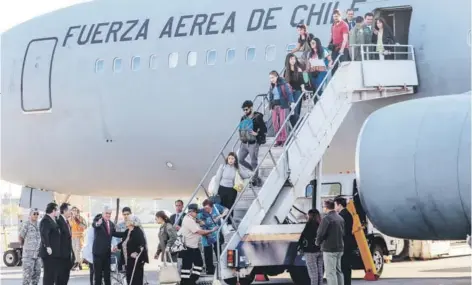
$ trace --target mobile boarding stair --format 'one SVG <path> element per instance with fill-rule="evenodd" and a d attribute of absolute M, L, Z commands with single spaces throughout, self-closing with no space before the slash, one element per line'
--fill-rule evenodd
<path fill-rule="evenodd" d="M 256 274 L 276 275 L 288 270 L 295 284 L 300 285 L 310 284 L 302 256 L 297 255 L 296 244 L 305 224 L 290 224 L 284 223 L 297 197 L 304 196 L 305 187 L 313 178 L 315 170 L 334 136 L 354 102 L 370 100 L 401 95 L 413 94 L 418 82 L 413 46 L 397 46 L 408 50 L 397 54 L 406 55 L 405 59 L 391 60 L 363 60 L 340 63 L 335 75 L 325 76 L 323 96 L 318 96 L 320 89 L 309 95 L 309 99 L 297 123 L 292 130 L 289 118 L 293 111 L 289 115 L 282 126 L 291 129 L 285 147 L 274 147 L 276 136 L 267 138 L 267 143 L 260 147 L 258 164 L 259 177 L 263 180 L 262 187 L 247 186 L 239 193 L 234 205 L 229 211 L 234 213 L 233 222 L 234 230 L 225 234 L 225 241 L 222 247 L 222 251 L 217 258 L 218 268 L 217 278 L 229 284 L 251 284 Z M 229 151 L 236 151 L 239 147 L 237 128 L 220 151 L 191 198 L 190 203 L 203 188 L 208 197 L 206 186 Z M 254 108 L 266 114 L 267 103 L 266 97 L 259 95 L 254 100 Z M 227 215 L 222 223 L 225 224 L 231 215 Z M 303 95 L 297 103 L 302 103 Z M 335 59 L 335 64 L 339 63 L 339 59 Z"/>

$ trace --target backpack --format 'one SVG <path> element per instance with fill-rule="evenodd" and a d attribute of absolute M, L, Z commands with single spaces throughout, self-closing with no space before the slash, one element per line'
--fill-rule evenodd
<path fill-rule="evenodd" d="M 251 133 L 254 129 L 254 123 L 252 118 L 245 116 L 244 116 L 239 125 L 239 133 L 241 142 L 245 143 L 252 142 L 256 141 L 256 136 L 252 135 Z"/>
<path fill-rule="evenodd" d="M 293 90 L 292 86 L 288 83 L 286 83 L 279 86 L 281 87 L 281 91 L 282 95 L 287 102 L 290 103 L 289 100 L 289 98 L 286 92 L 286 85 L 288 85 L 289 89 L 293 95 Z"/>

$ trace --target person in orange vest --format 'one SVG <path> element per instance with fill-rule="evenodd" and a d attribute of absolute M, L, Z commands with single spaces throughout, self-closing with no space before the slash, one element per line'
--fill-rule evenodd
<path fill-rule="evenodd" d="M 72 235 L 72 245 L 73 249 L 76 259 L 76 263 L 74 266 L 75 270 L 82 270 L 82 249 L 84 241 L 84 233 L 87 228 L 87 224 L 85 219 L 80 215 L 80 210 L 76 207 L 72 207 L 72 214 L 69 221 L 71 227 Z"/>

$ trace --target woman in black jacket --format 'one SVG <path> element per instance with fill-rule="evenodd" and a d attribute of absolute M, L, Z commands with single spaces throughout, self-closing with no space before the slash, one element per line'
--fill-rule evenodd
<path fill-rule="evenodd" d="M 318 228 L 321 222 L 321 217 L 319 211 L 316 209 L 311 209 L 308 213 L 308 220 L 299 240 L 298 245 L 299 250 L 303 252 L 305 257 L 308 271 L 311 281 L 311 285 L 319 285 L 323 284 L 323 276 L 324 272 L 323 261 L 323 256 L 319 246 L 316 246 L 315 241 Z"/>
<path fill-rule="evenodd" d="M 374 58 L 382 60 L 387 59 L 393 59 L 394 57 L 392 53 L 394 51 L 394 47 L 395 41 L 392 29 L 388 25 L 383 18 L 378 18 L 375 22 L 375 28 L 373 32 L 372 39 L 372 43 L 376 45 L 376 49 L 377 55 L 376 53 Z"/>
<path fill-rule="evenodd" d="M 148 255 L 145 237 L 143 232 L 139 226 L 139 221 L 136 216 L 132 216 L 127 219 L 126 223 L 127 229 L 124 233 L 124 240 L 117 246 L 123 251 L 123 255 L 125 260 L 127 285 L 143 285 L 144 271 L 144 263 L 149 263 Z"/>

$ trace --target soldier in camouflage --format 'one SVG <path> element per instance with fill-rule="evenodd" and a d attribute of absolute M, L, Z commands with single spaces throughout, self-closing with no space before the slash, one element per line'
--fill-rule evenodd
<path fill-rule="evenodd" d="M 19 235 L 19 239 L 22 245 L 22 255 L 23 277 L 23 285 L 38 285 L 41 273 L 41 260 L 38 256 L 40 247 L 41 239 L 38 222 L 39 212 L 36 208 L 30 211 L 29 219 L 24 222 L 21 227 Z"/>

